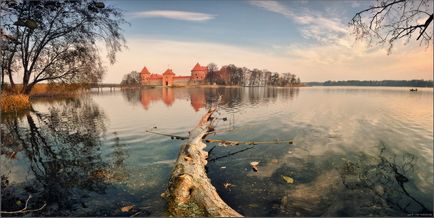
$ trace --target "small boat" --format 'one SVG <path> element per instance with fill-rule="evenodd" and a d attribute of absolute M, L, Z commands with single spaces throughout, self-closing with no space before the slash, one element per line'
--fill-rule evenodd
<path fill-rule="evenodd" d="M 412 92 L 414 92 L 419 91 L 416 89 L 418 88 L 414 89 L 413 88 L 409 90 Z"/>

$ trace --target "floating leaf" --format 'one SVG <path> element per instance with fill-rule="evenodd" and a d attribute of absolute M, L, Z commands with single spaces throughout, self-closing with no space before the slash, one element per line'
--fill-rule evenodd
<path fill-rule="evenodd" d="M 283 179 L 289 184 L 290 184 L 294 183 L 294 179 L 288 176 L 282 176 Z"/>
<path fill-rule="evenodd" d="M 251 166 L 254 171 L 257 172 L 258 170 L 257 165 L 258 167 L 259 161 L 254 161 L 250 163 Z"/>
<path fill-rule="evenodd" d="M 223 183 L 224 188 L 230 190 L 231 190 L 232 187 L 234 187 L 236 186 L 228 182 L 224 182 L 226 183 Z"/>
<path fill-rule="evenodd" d="M 253 204 L 248 204 L 248 207 L 252 208 L 256 208 L 260 206 L 257 204 L 251 203 Z"/>
<path fill-rule="evenodd" d="M 133 205 L 127 205 L 129 206 L 125 206 L 120 209 L 122 212 L 128 212 L 135 206 Z"/>

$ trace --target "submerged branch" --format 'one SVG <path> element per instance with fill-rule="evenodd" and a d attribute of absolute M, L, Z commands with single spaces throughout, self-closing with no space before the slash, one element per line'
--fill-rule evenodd
<path fill-rule="evenodd" d="M 32 197 L 32 195 L 29 195 L 29 196 L 26 201 L 25 204 L 24 208 L 20 210 L 14 211 L 0 211 L 0 213 L 6 214 L 23 213 L 39 211 L 43 209 L 47 205 L 45 201 L 44 203 L 40 208 L 36 209 L 28 209 L 27 210 L 29 201 Z"/>
<path fill-rule="evenodd" d="M 216 161 L 216 160 L 232 156 L 233 155 L 246 151 L 251 149 L 255 147 L 254 146 L 250 146 L 252 147 L 248 147 L 234 152 L 229 153 L 225 155 L 210 159 L 209 161 L 212 162 Z"/>
<path fill-rule="evenodd" d="M 147 130 L 145 131 L 153 134 L 155 134 L 165 136 L 171 137 L 173 139 L 184 140 L 188 139 L 188 137 L 175 135 L 161 133 Z"/>
<path fill-rule="evenodd" d="M 293 144 L 293 142 L 294 141 L 290 140 L 281 141 L 277 139 L 272 141 L 239 141 L 229 140 L 211 139 L 206 139 L 205 142 L 210 143 L 219 143 L 220 145 L 227 146 L 234 146 L 242 144 L 249 145 L 268 144 Z"/>
<path fill-rule="evenodd" d="M 293 144 L 293 140 L 282 140 L 284 141 L 277 139 L 270 141 L 241 141 L 231 140 L 211 139 L 205 139 L 204 141 L 207 143 L 218 143 L 223 146 L 234 146 L 243 144 L 246 145 L 271 144 Z M 164 136 L 171 137 L 171 139 L 186 140 L 190 138 L 188 137 L 182 136 L 169 134 L 161 133 L 147 130 L 146 132 L 150 133 Z M 211 134 L 212 133 L 217 132 L 212 130 Z M 205 135 L 208 135 L 211 132 L 206 132 L 208 133 Z"/>

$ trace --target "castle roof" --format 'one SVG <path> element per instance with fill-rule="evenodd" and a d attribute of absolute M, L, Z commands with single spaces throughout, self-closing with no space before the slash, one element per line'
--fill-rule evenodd
<path fill-rule="evenodd" d="M 208 69 L 209 68 L 205 66 L 201 66 L 198 62 L 191 71 L 207 71 Z"/>
<path fill-rule="evenodd" d="M 145 65 L 140 73 L 141 74 L 150 74 L 150 73 L 146 67 Z"/>
<path fill-rule="evenodd" d="M 167 69 L 163 74 L 164 75 L 175 75 L 171 69 Z"/>

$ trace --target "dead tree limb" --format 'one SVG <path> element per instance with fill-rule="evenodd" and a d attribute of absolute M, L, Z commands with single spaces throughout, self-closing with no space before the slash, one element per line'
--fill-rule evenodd
<path fill-rule="evenodd" d="M 243 216 L 227 205 L 219 196 L 207 175 L 205 169 L 207 162 L 208 153 L 203 149 L 207 146 L 202 141 L 212 127 L 211 124 L 213 119 L 212 115 L 216 111 L 216 107 L 212 107 L 201 119 L 196 127 L 190 131 L 189 137 L 186 144 L 182 145 L 166 191 L 161 195 L 167 200 L 169 213 L 174 216 L 187 216 L 240 217 Z"/>

